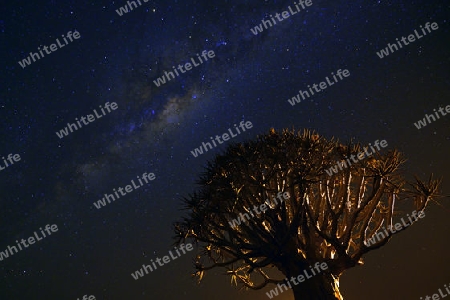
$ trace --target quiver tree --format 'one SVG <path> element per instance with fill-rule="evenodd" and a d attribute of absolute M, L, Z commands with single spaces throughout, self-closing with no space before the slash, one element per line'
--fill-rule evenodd
<path fill-rule="evenodd" d="M 339 277 L 347 269 L 362 264 L 363 254 L 383 246 L 396 234 L 410 227 L 394 231 L 385 231 L 399 221 L 398 203 L 403 202 L 418 213 L 422 213 L 431 199 L 437 196 L 437 190 L 440 182 L 431 178 L 426 183 L 417 178 L 414 183 L 408 184 L 400 174 L 399 169 L 404 160 L 397 150 L 369 153 L 363 159 L 349 160 L 368 148 L 356 143 L 343 144 L 334 139 L 329 140 L 307 130 L 299 132 L 285 130 L 279 133 L 272 129 L 270 133 L 249 142 L 231 145 L 206 166 L 206 170 L 198 182 L 200 189 L 183 200 L 188 216 L 174 225 L 178 244 L 191 239 L 201 247 L 195 261 L 196 275 L 200 281 L 206 271 L 216 267 L 223 267 L 233 283 L 248 289 L 261 289 L 271 283 L 287 283 L 284 279 L 298 276 L 317 262 L 327 264 L 328 269 L 292 287 L 295 299 L 343 299 L 339 291 Z M 341 161 L 346 161 L 347 165 L 341 164 L 337 173 L 325 172 Z M 267 199 L 279 198 L 281 192 L 289 196 L 276 204 Z M 405 218 L 408 223 L 415 223 L 419 218 Z M 260 207 L 265 202 L 269 208 L 264 211 Z M 366 243 L 371 238 L 375 243 Z M 275 274 L 273 267 L 280 271 Z M 258 214 L 254 207 L 260 208 Z"/>

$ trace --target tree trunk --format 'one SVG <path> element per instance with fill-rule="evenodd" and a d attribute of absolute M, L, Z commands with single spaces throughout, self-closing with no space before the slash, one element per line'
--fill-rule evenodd
<path fill-rule="evenodd" d="M 302 282 L 297 285 L 291 283 L 294 295 L 294 300 L 344 300 L 339 290 L 339 278 L 332 275 L 328 273 L 320 273 L 313 277 Z"/>

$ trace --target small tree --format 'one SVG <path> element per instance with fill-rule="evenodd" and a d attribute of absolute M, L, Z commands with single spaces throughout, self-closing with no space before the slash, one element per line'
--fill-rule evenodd
<path fill-rule="evenodd" d="M 394 216 L 398 217 L 396 206 L 401 201 L 409 202 L 419 214 L 423 212 L 430 200 L 437 196 L 437 191 L 440 181 L 431 178 L 426 183 L 417 178 L 408 190 L 406 182 L 399 173 L 399 167 L 404 161 L 401 154 L 394 149 L 382 155 L 379 151 L 356 162 L 347 159 L 366 150 L 358 143 L 341 144 L 334 139 L 328 140 L 307 130 L 299 132 L 285 130 L 279 133 L 272 129 L 268 135 L 258 136 L 257 140 L 229 146 L 223 155 L 218 155 L 212 163 L 208 162 L 206 170 L 198 182 L 201 189 L 183 200 L 189 216 L 174 224 L 178 244 L 192 238 L 202 248 L 195 260 L 196 276 L 201 280 L 205 272 L 216 267 L 223 267 L 233 283 L 248 289 L 261 289 L 270 283 L 286 283 L 285 278 L 277 278 L 269 269 L 274 266 L 287 278 L 296 277 L 311 265 L 326 262 L 328 269 L 292 287 L 295 299 L 343 299 L 339 289 L 339 278 L 346 269 L 362 264 L 363 254 L 384 246 L 394 235 L 410 227 L 404 227 L 394 233 L 389 230 L 381 239 L 382 226 L 388 227 L 394 224 Z M 266 199 L 280 198 L 281 193 L 289 197 L 272 205 Z M 253 213 L 252 209 L 266 202 L 270 208 Z M 325 172 L 341 161 L 338 173 Z M 371 239 L 376 242 L 370 244 L 365 242 Z M 418 219 L 412 218 L 414 224 Z"/>

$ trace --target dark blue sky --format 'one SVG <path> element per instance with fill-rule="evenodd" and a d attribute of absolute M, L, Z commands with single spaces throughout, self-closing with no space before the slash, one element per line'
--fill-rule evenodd
<path fill-rule="evenodd" d="M 243 120 L 252 122 L 253 128 L 232 139 L 232 143 L 252 139 L 272 128 L 310 128 L 327 137 L 335 136 L 343 141 L 353 138 L 364 143 L 385 139 L 391 148 L 397 148 L 406 154 L 405 172 L 427 178 L 430 173 L 444 177 L 441 193 L 448 195 L 450 135 L 450 116 L 443 117 L 419 130 L 413 124 L 435 109 L 449 105 L 449 5 L 444 1 L 313 1 L 312 6 L 256 36 L 249 31 L 269 14 L 285 10 L 294 1 L 220 1 L 150 1 L 120 17 L 116 12 L 127 1 L 74 2 L 39 1 L 4 4 L 0 16 L 1 59 L 0 96 L 0 156 L 18 153 L 22 160 L 0 172 L 0 252 L 17 239 L 28 237 L 45 224 L 58 224 L 57 233 L 0 262 L 0 299 L 76 299 L 86 294 L 102 299 L 268 299 L 264 292 L 239 292 L 219 270 L 210 271 L 200 286 L 188 275 L 194 270 L 191 261 L 196 250 L 136 281 L 129 275 L 153 258 L 165 255 L 172 247 L 172 223 L 182 216 L 180 198 L 194 191 L 196 180 L 208 161 L 227 147 L 227 143 L 194 159 L 190 151 Z M 432 294 L 449 281 L 448 233 L 450 229 L 450 202 L 442 198 L 440 206 L 431 202 L 422 221 L 392 240 L 387 246 L 366 256 L 366 265 L 348 271 L 342 276 L 340 286 L 345 299 L 413 299 Z M 156 180 L 99 210 L 93 208 L 92 202 L 146 172 L 155 172 Z M 216 57 L 158 88 L 152 81 L 176 65 L 187 60 L 204 50 L 214 50 Z M 351 76 L 293 107 L 286 101 L 310 84 L 318 83 L 338 69 L 349 69 Z M 117 110 L 61 139 L 55 133 L 77 118 L 88 114 L 108 101 L 118 103 Z M 427 22 L 438 22 L 439 29 L 382 59 L 375 54 L 397 38 L 408 35 Z M 75 29 L 81 34 L 80 38 L 24 68 L 17 64 L 42 45 L 50 45 L 60 36 Z M 285 293 L 278 300 L 292 299 L 292 295 Z"/>

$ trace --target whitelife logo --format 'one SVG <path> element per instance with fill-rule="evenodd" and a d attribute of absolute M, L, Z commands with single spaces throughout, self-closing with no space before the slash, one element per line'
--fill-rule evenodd
<path fill-rule="evenodd" d="M 208 57 L 211 59 L 215 57 L 215 54 L 213 50 L 204 50 L 201 55 L 205 61 L 204 62 L 198 53 L 197 52 L 197 57 L 199 61 L 199 64 L 196 64 L 194 57 L 191 57 L 192 65 L 189 61 L 184 64 L 184 70 L 182 64 L 179 64 L 177 67 L 173 66 L 173 70 L 177 76 L 177 77 L 181 75 L 177 72 L 177 68 L 183 74 L 191 70 L 192 70 L 193 65 L 195 67 L 199 66 L 205 62 L 208 61 Z M 172 71 L 165 71 L 163 76 L 160 77 L 153 81 L 156 86 L 159 87 L 172 79 L 176 77 Z M 166 80 L 167 77 L 167 82 Z"/>
<path fill-rule="evenodd" d="M 421 297 L 420 296 L 420 300 L 439 300 L 446 297 L 450 295 L 450 290 L 449 286 L 446 285 L 448 284 L 444 284 L 445 290 L 446 290 L 448 294 L 443 293 L 440 287 L 439 290 L 438 288 L 439 294 L 436 293 L 431 296 L 425 296 L 425 298 Z"/>
<path fill-rule="evenodd" d="M 409 214 L 407 214 L 408 220 L 409 218 L 410 223 L 406 223 L 402 217 L 401 220 L 402 223 L 398 222 L 393 226 L 388 226 L 388 230 L 384 227 L 373 235 L 371 238 L 366 241 L 364 241 L 364 244 L 368 247 L 375 244 L 383 239 L 384 239 L 400 230 L 407 227 L 411 225 L 415 222 L 420 218 L 424 218 L 425 216 L 425 212 L 423 211 L 419 211 L 418 213 L 414 210 L 411 214 L 414 220 L 412 220 Z"/>
<path fill-rule="evenodd" d="M 80 122 L 81 121 L 84 125 L 88 125 L 91 121 L 91 123 L 100 118 L 106 115 L 106 113 L 102 106 L 102 105 L 99 106 L 103 114 L 104 115 L 99 115 L 95 108 L 93 111 L 95 114 L 95 118 L 93 114 L 89 114 L 85 117 L 86 116 L 81 116 L 79 121 L 77 117 L 75 119 L 78 125 L 78 126 L 74 123 L 67 123 L 67 125 L 63 130 L 62 128 L 59 132 L 55 132 L 57 136 L 61 139 L 66 136 L 67 136 L 80 128 L 83 126 Z M 110 113 L 111 113 L 111 109 L 115 111 L 118 107 L 118 106 L 116 102 L 111 102 L 113 103 L 106 102 L 105 105 L 106 110 Z"/>
<path fill-rule="evenodd" d="M 174 256 L 172 252 L 173 251 L 169 251 L 169 255 L 164 256 L 161 260 L 159 257 L 155 259 L 159 266 L 164 266 L 162 265 L 167 264 L 171 261 L 171 257 L 173 261 L 174 260 L 181 256 L 179 250 L 185 254 L 186 254 L 186 249 L 187 251 L 191 251 L 194 249 L 192 244 L 188 243 L 189 244 L 180 244 L 179 249 L 175 246 L 175 251 L 178 255 L 179 256 Z M 149 274 L 148 269 L 151 273 L 152 272 L 158 268 L 152 258 L 151 260 L 151 264 L 153 265 L 147 265 L 143 264 L 141 269 L 131 274 L 132 277 L 136 280 L 137 280 L 142 277 L 146 275 L 144 274 Z M 163 261 L 164 263 L 160 262 Z"/>
<path fill-rule="evenodd" d="M 35 230 L 34 235 L 35 236 L 28 237 L 26 240 L 22 238 L 20 242 L 16 240 L 17 247 L 15 246 L 10 246 L 8 245 L 6 250 L 4 251 L 0 251 L 0 261 L 1 261 L 17 253 L 22 250 L 22 246 L 27 249 L 30 245 L 37 243 L 35 242 L 38 241 L 42 240 L 53 233 L 57 232 L 58 228 L 56 224 L 51 225 L 47 224 L 43 230 L 41 226 L 40 228 L 41 238 L 39 235 Z M 46 233 L 44 231 L 45 229 Z M 17 248 L 18 246 L 19 250 Z"/>
<path fill-rule="evenodd" d="M 21 160 L 21 158 L 19 154 L 14 154 L 14 156 L 11 152 L 5 160 L 5 157 L 2 157 L 3 161 L 5 165 L 3 168 L 0 162 L 0 171 L 1 171 L 14 164 L 14 162 L 17 162 Z M 7 159 L 10 163 L 9 165 L 7 161 Z"/>
<path fill-rule="evenodd" d="M 262 33 L 265 27 L 265 29 L 267 29 L 277 24 L 275 18 L 277 18 L 278 21 L 281 22 L 298 13 L 304 10 L 308 7 L 312 5 L 312 0 L 307 0 L 305 1 L 301 0 L 297 2 L 294 2 L 295 8 L 298 10 L 294 11 L 291 6 L 288 6 L 289 11 L 284 11 L 280 14 L 281 13 L 276 13 L 274 18 L 271 14 L 270 17 L 272 21 L 263 19 L 260 24 L 249 30 L 255 35 L 258 35 L 258 33 Z M 301 8 L 299 6 L 300 4 Z"/>
<path fill-rule="evenodd" d="M 272 198 L 273 201 L 272 204 L 268 198 L 264 203 L 259 206 L 259 212 L 258 210 L 258 206 L 254 205 L 253 210 L 258 215 L 266 212 L 267 208 L 274 209 L 278 206 L 278 202 L 274 196 Z M 242 222 L 246 222 L 245 221 L 244 215 L 246 217 L 248 221 L 250 220 L 250 216 L 246 213 L 240 213 L 237 219 L 232 219 L 234 220 L 229 221 L 229 224 L 233 229 L 239 226 Z M 290 198 L 290 196 L 289 192 L 278 192 L 277 197 L 280 201 L 280 205 L 286 200 Z M 245 208 L 244 209 L 245 211 L 249 213 L 252 217 L 256 216 L 253 214 L 251 209 Z"/>
<path fill-rule="evenodd" d="M 127 1 L 127 5 L 124 6 L 119 8 L 120 9 L 116 9 L 116 13 L 120 16 L 121 16 L 129 12 L 133 11 L 133 9 L 136 8 L 138 8 L 136 1 Z M 142 6 L 142 4 L 140 0 L 137 0 L 137 1 L 139 4 L 139 6 Z M 141 0 L 145 3 L 149 1 L 150 0 Z M 129 6 L 130 10 L 128 10 L 128 8 Z M 128 5 L 128 7 L 126 6 Z M 134 4 L 134 8 L 133 7 Z"/>
<path fill-rule="evenodd" d="M 105 193 L 103 198 L 102 199 L 95 202 L 92 204 L 98 209 L 99 209 L 105 206 L 112 201 L 114 202 L 115 200 L 120 198 L 119 193 L 123 196 L 127 195 L 127 193 L 130 193 L 144 185 L 140 177 L 141 176 L 137 176 L 138 182 L 139 180 L 140 185 L 136 185 L 135 180 L 131 180 L 132 185 L 128 185 L 124 188 L 120 187 L 116 190 L 114 187 L 113 191 L 116 196 L 115 198 L 113 194 L 107 194 Z M 154 173 L 145 173 L 142 175 L 142 179 L 148 184 L 148 183 L 156 178 Z"/>
<path fill-rule="evenodd" d="M 299 103 L 307 98 L 309 98 L 315 94 L 314 91 L 318 93 L 335 84 L 339 81 L 336 76 L 338 76 L 341 81 L 345 78 L 349 77 L 350 73 L 348 69 L 343 69 L 345 70 L 338 69 L 335 76 L 334 72 L 331 72 L 334 82 L 330 81 L 330 80 L 327 75 L 326 78 L 325 76 L 326 81 L 321 82 L 318 84 L 315 83 L 311 85 L 313 86 L 308 85 L 309 94 L 307 90 L 303 91 L 301 90 L 300 89 L 298 94 L 290 99 L 288 99 L 288 102 L 293 106 L 297 104 L 295 103 Z"/>
<path fill-rule="evenodd" d="M 242 133 L 241 132 L 236 124 L 234 124 L 235 129 L 237 133 L 237 134 L 233 134 L 233 132 L 231 128 L 227 129 L 230 134 L 230 135 L 228 135 L 228 133 L 224 133 L 220 136 L 218 135 L 217 134 L 215 138 L 211 137 L 210 137 L 212 144 L 213 142 L 214 147 L 217 147 L 216 140 L 219 144 L 223 144 L 224 142 L 229 140 L 231 135 L 231 139 L 237 136 Z M 196 157 L 204 153 L 203 148 L 205 151 L 205 153 L 213 149 L 213 147 L 210 142 L 203 142 L 201 146 L 199 148 L 195 148 L 194 151 L 190 151 L 193 156 Z M 239 126 L 244 133 L 247 129 L 251 129 L 253 126 L 252 122 L 248 121 L 244 122 L 245 121 L 241 121 L 239 125 Z M 222 137 L 223 141 L 221 139 Z M 209 149 L 207 147 L 208 145 Z"/>
<path fill-rule="evenodd" d="M 292 276 L 290 279 L 286 278 L 285 280 L 287 285 L 292 289 L 291 281 L 294 285 L 297 285 L 306 280 L 312 278 L 312 277 L 321 273 L 321 270 L 324 271 L 328 269 L 328 265 L 324 262 L 320 263 L 316 261 L 314 268 L 311 266 L 309 267 L 312 274 L 312 275 L 308 274 L 307 270 L 305 268 L 303 272 L 304 272 L 305 276 L 301 274 L 296 277 Z M 270 291 L 265 294 L 271 299 L 279 295 L 278 290 L 276 289 L 280 289 L 280 294 L 288 290 L 288 287 L 284 284 L 277 284 L 277 288 L 270 290 Z M 316 269 L 316 272 L 313 270 Z M 282 288 L 283 286 L 284 290 Z"/>
<path fill-rule="evenodd" d="M 415 125 L 417 129 L 420 129 L 426 126 L 427 126 L 427 120 L 429 125 L 433 121 L 437 121 L 435 120 L 440 119 L 440 117 L 436 110 L 437 109 L 433 109 L 434 113 L 435 113 L 436 117 L 431 114 L 430 115 L 426 114 L 425 113 L 425 118 L 422 120 L 418 120 L 418 122 L 413 124 Z M 450 114 L 450 105 L 447 105 L 445 108 L 446 113 L 444 112 L 444 108 L 440 107 L 439 107 L 438 111 L 440 112 L 442 116 L 446 116 L 449 112 Z"/>
<path fill-rule="evenodd" d="M 398 47 L 395 43 L 393 44 L 388 43 L 387 47 L 383 49 L 376 53 L 380 59 L 384 58 L 398 50 L 403 47 L 402 42 L 404 46 L 410 45 L 408 44 L 416 41 L 416 38 L 419 39 L 427 35 L 427 34 L 424 28 L 420 25 L 421 30 L 424 35 L 420 35 L 417 31 L 418 30 L 414 30 L 414 34 L 410 34 L 406 39 L 403 35 L 401 39 L 401 43 L 397 37 L 396 40 Z M 426 30 L 427 28 L 428 33 L 431 33 L 431 29 L 436 30 L 439 28 L 437 23 L 435 22 L 432 23 L 428 22 L 425 25 Z M 409 43 L 405 40 L 408 39 Z"/>
<path fill-rule="evenodd" d="M 96 300 L 95 296 L 91 295 L 90 296 L 84 295 L 82 299 L 78 298 L 76 299 L 79 300 Z"/>
<path fill-rule="evenodd" d="M 336 161 L 337 163 L 336 165 L 327 170 L 325 170 L 328 175 L 331 176 L 333 175 L 333 171 L 336 175 L 339 171 L 338 168 L 342 171 L 344 166 L 346 168 L 351 166 L 352 164 L 350 160 L 350 157 L 355 164 L 359 161 L 354 157 L 356 157 L 360 160 L 362 160 L 366 157 L 373 155 L 376 151 L 370 142 L 369 145 L 373 152 L 369 153 L 368 151 L 368 147 L 363 147 L 364 152 L 359 152 L 356 156 L 353 154 L 348 158 L 346 159 L 347 163 L 346 164 L 345 160 L 341 161 Z M 384 148 L 388 146 L 388 144 L 386 140 L 382 140 L 380 143 L 377 139 L 374 143 L 374 145 L 380 152 L 380 145 Z M 367 156 L 364 155 L 366 154 Z"/>
<path fill-rule="evenodd" d="M 24 68 L 32 63 L 31 59 L 35 62 L 37 57 L 38 61 L 39 60 L 44 57 L 43 49 L 44 50 L 46 54 L 50 54 L 61 48 L 65 46 L 69 43 L 64 35 L 62 35 L 63 39 L 65 42 L 65 44 L 61 44 L 61 43 L 57 37 L 56 41 L 59 47 L 58 48 L 56 44 L 51 44 L 50 47 L 45 46 L 43 46 L 42 51 L 40 47 L 38 47 L 38 49 L 39 53 L 35 53 L 31 52 L 30 53 L 28 57 L 22 60 L 22 62 L 18 62 L 21 67 Z M 81 37 L 79 31 L 75 30 L 72 35 L 72 31 L 67 32 L 67 38 L 71 41 L 69 42 L 73 42 L 73 39 L 78 39 Z M 48 50 L 50 48 L 50 53 Z"/>

